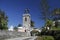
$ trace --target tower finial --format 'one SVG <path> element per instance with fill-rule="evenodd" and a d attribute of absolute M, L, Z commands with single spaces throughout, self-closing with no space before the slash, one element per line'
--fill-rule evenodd
<path fill-rule="evenodd" d="M 24 12 L 25 13 L 29 13 L 29 8 L 26 8 Z"/>

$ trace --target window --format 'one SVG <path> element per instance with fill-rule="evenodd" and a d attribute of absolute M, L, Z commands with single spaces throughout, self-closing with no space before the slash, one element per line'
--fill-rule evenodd
<path fill-rule="evenodd" d="M 27 18 L 25 18 L 25 21 L 27 21 Z"/>

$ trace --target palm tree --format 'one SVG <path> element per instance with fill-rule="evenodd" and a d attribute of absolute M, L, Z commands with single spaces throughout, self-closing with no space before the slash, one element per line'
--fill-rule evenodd
<path fill-rule="evenodd" d="M 53 21 L 51 20 L 47 20 L 46 25 L 47 26 L 50 28 L 52 27 L 53 23 Z"/>
<path fill-rule="evenodd" d="M 46 22 L 47 20 L 47 18 L 48 20 L 50 16 L 49 9 L 50 7 L 48 3 L 48 0 L 41 0 L 40 3 L 40 8 L 39 6 L 41 14 L 41 18 Z"/>

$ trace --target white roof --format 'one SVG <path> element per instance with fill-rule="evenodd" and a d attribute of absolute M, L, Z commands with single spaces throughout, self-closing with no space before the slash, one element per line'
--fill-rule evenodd
<path fill-rule="evenodd" d="M 22 27 L 17 27 L 20 28 L 24 28 Z"/>

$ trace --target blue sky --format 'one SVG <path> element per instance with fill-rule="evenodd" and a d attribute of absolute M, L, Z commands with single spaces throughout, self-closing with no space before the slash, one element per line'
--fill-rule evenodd
<path fill-rule="evenodd" d="M 0 9 L 1 9 L 6 12 L 6 14 L 8 17 L 8 26 L 12 26 L 10 25 L 17 26 L 19 23 L 22 24 L 22 17 L 24 16 L 22 16 L 24 12 L 25 7 L 26 8 L 30 8 L 30 12 L 31 18 L 35 23 L 35 27 L 37 27 L 38 28 L 43 26 L 44 25 L 44 21 L 39 18 L 41 13 L 40 14 L 39 6 L 40 0 L 0 0 Z M 60 8 L 60 0 L 48 0 L 48 2 L 51 7 L 50 9 L 52 10 L 52 9 L 56 8 Z"/>

